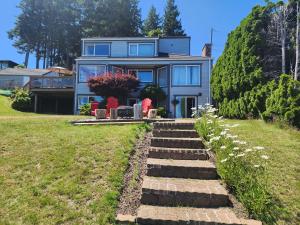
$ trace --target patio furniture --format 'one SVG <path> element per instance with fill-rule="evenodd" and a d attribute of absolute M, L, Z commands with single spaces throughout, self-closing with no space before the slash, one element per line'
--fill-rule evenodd
<path fill-rule="evenodd" d="M 98 109 L 99 104 L 100 103 L 95 101 L 91 103 L 91 115 L 94 116 L 95 116 L 95 110 Z"/>
<path fill-rule="evenodd" d="M 134 106 L 134 119 L 137 120 L 141 119 L 143 118 L 142 107 L 140 104 L 134 104 L 133 108 Z"/>
<path fill-rule="evenodd" d="M 155 119 L 157 116 L 157 111 L 159 110 L 155 109 L 150 109 L 148 113 L 148 119 Z"/>
<path fill-rule="evenodd" d="M 106 113 L 106 117 L 110 117 L 110 109 L 114 109 L 118 108 L 119 104 L 118 101 L 118 99 L 114 97 L 109 97 L 107 98 Z"/>
<path fill-rule="evenodd" d="M 111 108 L 110 111 L 110 119 L 117 119 L 118 117 L 118 110 L 114 108 Z"/>
<path fill-rule="evenodd" d="M 106 119 L 106 109 L 96 109 L 95 112 L 96 119 Z"/>
<path fill-rule="evenodd" d="M 134 116 L 133 107 L 129 106 L 120 106 L 117 108 L 118 112 L 118 117 L 125 118 L 132 118 Z"/>
<path fill-rule="evenodd" d="M 149 110 L 153 108 L 152 104 L 152 100 L 148 98 L 147 98 L 143 100 L 142 103 L 142 107 L 143 115 L 146 116 L 148 115 Z"/>

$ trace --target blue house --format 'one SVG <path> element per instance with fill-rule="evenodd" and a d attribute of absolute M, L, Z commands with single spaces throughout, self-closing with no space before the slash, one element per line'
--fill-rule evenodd
<path fill-rule="evenodd" d="M 209 103 L 211 98 L 210 93 L 210 76 L 212 64 L 212 60 L 210 56 L 210 46 L 205 44 L 201 56 L 190 56 L 190 37 L 157 37 L 153 38 L 147 37 L 113 37 L 111 38 L 90 38 L 82 39 L 82 56 L 76 59 L 76 72 L 74 100 L 74 113 L 78 114 L 81 105 L 93 101 L 102 101 L 101 96 L 97 96 L 89 90 L 87 82 L 90 77 L 109 72 L 114 73 L 118 71 L 133 74 L 140 80 L 141 88 L 148 84 L 154 84 L 159 86 L 165 91 L 167 98 L 164 102 L 160 102 L 160 105 L 166 108 L 169 117 L 178 118 L 185 118 L 191 116 L 191 108 L 201 104 Z M 127 98 L 127 105 L 133 105 L 139 101 L 138 92 L 134 92 Z"/>

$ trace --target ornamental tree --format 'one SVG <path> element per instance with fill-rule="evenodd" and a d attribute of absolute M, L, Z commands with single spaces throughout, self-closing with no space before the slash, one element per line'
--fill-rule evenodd
<path fill-rule="evenodd" d="M 113 96 L 118 98 L 122 98 L 122 99 L 128 96 L 131 91 L 135 89 L 139 86 L 139 81 L 135 76 L 128 74 L 119 73 L 115 74 L 109 73 L 103 74 L 105 75 L 93 77 L 88 80 L 88 85 L 90 89 L 90 91 L 95 93 L 100 96 L 106 97 Z"/>

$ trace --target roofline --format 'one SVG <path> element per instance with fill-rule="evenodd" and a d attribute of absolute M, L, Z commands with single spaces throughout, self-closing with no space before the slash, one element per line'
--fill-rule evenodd
<path fill-rule="evenodd" d="M 113 40 L 146 40 L 150 40 L 167 39 L 191 39 L 191 37 L 189 36 L 163 36 L 161 37 L 99 37 L 83 38 L 80 40 L 85 41 L 103 40 L 108 40 L 106 41 Z"/>
<path fill-rule="evenodd" d="M 74 60 L 77 61 L 136 61 L 159 61 L 188 61 L 209 60 L 213 59 L 209 57 L 197 56 L 186 56 L 184 57 L 167 57 L 161 58 L 163 57 L 159 57 L 151 58 L 153 57 L 145 58 L 125 58 L 127 57 L 121 58 L 112 58 L 94 57 L 89 58 L 87 57 L 81 57 Z"/>

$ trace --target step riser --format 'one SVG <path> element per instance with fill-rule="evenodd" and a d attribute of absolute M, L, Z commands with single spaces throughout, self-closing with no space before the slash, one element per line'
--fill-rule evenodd
<path fill-rule="evenodd" d="M 173 130 L 153 130 L 153 136 L 156 137 L 165 137 L 182 138 L 199 138 L 199 136 L 197 132 L 192 130 L 181 131 Z"/>
<path fill-rule="evenodd" d="M 172 148 L 176 148 L 195 149 L 203 149 L 204 147 L 203 143 L 201 141 L 197 140 L 183 140 L 177 139 L 179 140 L 169 139 L 163 139 L 153 138 L 155 139 L 151 139 L 151 146 L 154 147 Z"/>
<path fill-rule="evenodd" d="M 165 130 L 177 130 L 175 129 L 180 130 L 194 130 L 195 128 L 194 129 L 194 124 L 192 123 L 154 123 L 153 126 L 154 129 Z"/>
<path fill-rule="evenodd" d="M 225 195 L 221 195 L 201 193 L 186 193 L 182 192 L 164 191 L 160 191 L 149 189 L 143 189 L 142 194 L 141 203 L 147 205 L 170 206 L 174 207 L 178 206 L 191 207 L 203 207 L 208 208 L 223 207 L 230 206 L 229 196 Z"/>
<path fill-rule="evenodd" d="M 182 220 L 173 221 L 165 220 L 151 219 L 139 218 L 138 216 L 137 221 L 137 223 L 140 225 L 228 225 L 230 224 L 219 222 L 221 223 L 217 222 L 211 221 L 213 222 L 203 221 L 195 221 L 191 220 L 181 221 Z M 244 224 L 236 223 L 231 223 L 231 225 L 242 225 Z"/>
<path fill-rule="evenodd" d="M 178 178 L 197 179 L 202 179 L 211 180 L 216 179 L 218 178 L 217 173 L 215 168 L 201 168 L 181 167 L 165 166 L 148 164 L 147 176 L 160 177 Z"/>
<path fill-rule="evenodd" d="M 184 160 L 206 160 L 209 158 L 207 154 L 204 152 L 200 150 L 196 150 L 192 152 L 191 151 L 177 150 L 170 151 L 164 150 L 154 150 L 150 149 L 148 155 L 148 157 L 152 158 L 165 159 Z"/>

